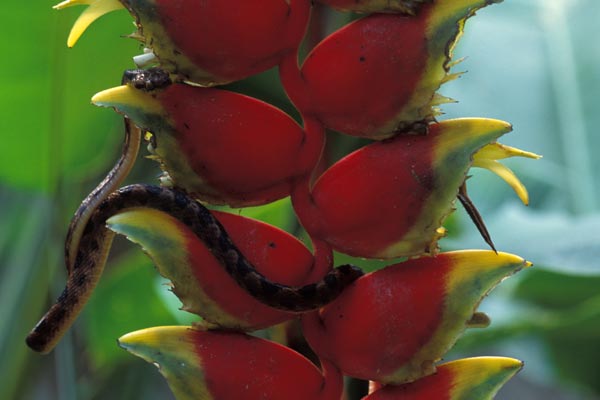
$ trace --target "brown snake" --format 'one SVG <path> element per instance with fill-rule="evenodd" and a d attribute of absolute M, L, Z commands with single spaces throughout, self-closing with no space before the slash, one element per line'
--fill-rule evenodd
<path fill-rule="evenodd" d="M 83 230 L 92 213 L 96 208 L 108 195 L 116 190 L 127 176 L 131 170 L 137 157 L 142 136 L 141 130 L 131 122 L 128 118 L 124 118 L 125 128 L 125 138 L 121 156 L 115 165 L 107 175 L 101 182 L 83 201 L 75 213 L 70 223 L 65 242 L 65 263 L 68 275 L 72 274 L 74 261 Z"/>
<path fill-rule="evenodd" d="M 108 174 L 88 196 L 84 199 L 71 220 L 65 242 L 65 263 L 69 276 L 72 272 L 75 257 L 83 230 L 92 213 L 96 208 L 108 195 L 116 190 L 131 171 L 138 154 L 142 137 L 142 131 L 126 117 L 124 117 L 125 137 L 121 155 L 118 161 Z M 126 70 L 123 74 L 121 83 L 130 85 L 138 89 L 152 90 L 170 85 L 172 82 L 169 76 L 165 71 L 155 68 L 147 70 Z"/>
<path fill-rule="evenodd" d="M 33 350 L 44 353 L 49 352 L 72 324 L 93 291 L 102 273 L 114 234 L 104 226 L 108 218 L 127 209 L 136 208 L 152 208 L 169 214 L 190 228 L 207 247 L 233 279 L 246 291 L 260 301 L 272 307 L 291 312 L 303 312 L 319 308 L 334 300 L 343 290 L 363 274 L 362 270 L 350 265 L 344 265 L 333 269 L 318 282 L 299 287 L 287 286 L 272 282 L 254 268 L 233 243 L 224 228 L 206 208 L 183 192 L 175 189 L 139 184 L 127 186 L 107 196 L 91 214 L 82 232 L 72 270 L 64 290 L 55 303 L 28 335 L 26 341 Z"/>

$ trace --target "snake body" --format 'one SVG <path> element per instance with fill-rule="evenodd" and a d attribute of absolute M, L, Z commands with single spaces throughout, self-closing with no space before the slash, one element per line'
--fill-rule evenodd
<path fill-rule="evenodd" d="M 29 347 L 38 352 L 49 352 L 71 325 L 90 296 L 102 273 L 114 234 L 105 227 L 107 219 L 118 213 L 130 208 L 152 208 L 169 214 L 190 228 L 207 247 L 233 279 L 246 291 L 260 301 L 272 307 L 291 312 L 303 312 L 320 308 L 333 300 L 348 286 L 363 274 L 362 270 L 350 265 L 344 265 L 333 269 L 318 282 L 299 287 L 287 286 L 272 282 L 256 270 L 234 244 L 224 228 L 208 209 L 180 190 L 140 184 L 135 184 L 123 188 L 110 194 L 93 210 L 82 231 L 73 265 L 72 272 L 68 277 L 66 287 L 55 303 L 25 339 Z"/>
<path fill-rule="evenodd" d="M 65 242 L 65 264 L 69 275 L 72 273 L 76 255 L 79 244 L 83 231 L 92 213 L 97 207 L 107 196 L 118 188 L 129 173 L 134 164 L 138 154 L 141 140 L 142 133 L 140 129 L 131 122 L 128 118 L 124 118 L 125 128 L 125 138 L 121 156 L 115 165 L 107 175 L 95 189 L 84 199 L 74 215 L 69 226 Z"/>
<path fill-rule="evenodd" d="M 69 275 L 73 272 L 74 260 L 84 228 L 94 210 L 108 195 L 116 190 L 128 175 L 134 164 L 138 154 L 142 137 L 142 131 L 128 118 L 124 116 L 125 136 L 121 155 L 114 167 L 90 194 L 84 199 L 74 215 L 69 226 L 65 242 L 65 264 Z M 124 71 L 121 83 L 129 85 L 142 90 L 153 90 L 165 87 L 172 83 L 168 72 L 155 68 L 147 70 L 136 69 Z"/>

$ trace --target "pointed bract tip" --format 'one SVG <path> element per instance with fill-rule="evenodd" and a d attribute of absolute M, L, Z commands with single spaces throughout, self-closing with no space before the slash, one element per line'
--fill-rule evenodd
<path fill-rule="evenodd" d="M 136 94 L 137 90 L 130 87 L 126 85 L 123 85 L 111 88 L 110 88 L 97 93 L 92 97 L 91 102 L 98 106 L 114 106 L 117 104 L 131 104 L 137 100 Z"/>
<path fill-rule="evenodd" d="M 101 91 L 92 97 L 91 102 L 95 105 L 105 107 L 113 107 L 119 112 L 124 114 L 131 118 L 134 122 L 138 123 L 138 117 L 142 114 L 162 114 L 163 109 L 159 101 L 147 93 L 127 85 L 122 85 Z"/>
<path fill-rule="evenodd" d="M 119 346 L 136 355 L 142 356 L 143 349 L 148 349 L 168 346 L 168 342 L 185 336 L 192 328 L 184 326 L 163 326 L 144 329 L 128 333 L 120 337 L 117 341 Z"/>
<path fill-rule="evenodd" d="M 516 273 L 525 267 L 528 263 L 521 257 L 513 254 L 502 252 L 495 253 L 494 251 L 486 250 L 462 250 L 444 253 L 453 260 L 453 272 L 447 276 L 447 285 L 448 293 L 453 293 L 461 297 L 461 301 L 467 299 L 467 293 L 471 293 L 475 297 L 480 298 L 488 292 L 502 280 Z M 459 292 L 453 292 L 459 288 Z"/>
<path fill-rule="evenodd" d="M 522 369 L 523 365 L 522 361 L 516 359 L 504 357 L 476 357 L 450 362 L 439 367 L 438 369 L 447 368 L 452 372 L 453 378 L 453 386 L 451 399 L 459 399 L 472 398 L 491 399 L 506 382 Z"/>
<path fill-rule="evenodd" d="M 71 30 L 67 42 L 67 46 L 71 48 L 75 45 L 81 36 L 90 25 L 97 19 L 109 12 L 125 8 L 119 0 L 66 0 L 54 6 L 53 8 L 58 10 L 77 5 L 89 5 L 76 21 Z"/>
<path fill-rule="evenodd" d="M 475 136 L 486 136 L 493 134 L 498 137 L 512 131 L 513 128 L 511 124 L 502 120 L 487 118 L 457 118 L 438 122 L 439 128 L 455 132 L 459 132 L 467 138 Z"/>
<path fill-rule="evenodd" d="M 456 168 L 461 171 L 465 168 L 469 168 L 471 165 L 473 154 L 477 153 L 480 149 L 493 142 L 503 135 L 512 130 L 512 125 L 502 120 L 482 118 L 460 118 L 441 121 L 430 125 L 430 132 L 436 132 L 436 140 L 434 160 L 437 166 L 443 171 L 449 171 L 450 166 L 449 162 L 456 164 Z"/>
<path fill-rule="evenodd" d="M 495 356 L 484 356 L 480 357 L 473 357 L 451 361 L 439 366 L 440 367 L 444 366 L 455 371 L 473 372 L 483 370 L 487 372 L 492 372 L 507 370 L 515 370 L 517 373 L 524 365 L 523 361 L 514 358 Z"/>
<path fill-rule="evenodd" d="M 493 266 L 512 265 L 524 267 L 528 262 L 521 257 L 517 255 L 505 252 L 496 252 L 489 250 L 458 250 L 445 253 L 452 257 L 456 262 L 481 266 L 485 268 L 489 268 Z"/>

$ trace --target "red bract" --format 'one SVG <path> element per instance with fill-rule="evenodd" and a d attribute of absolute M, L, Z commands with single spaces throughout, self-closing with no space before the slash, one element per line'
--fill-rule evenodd
<path fill-rule="evenodd" d="M 331 361 L 345 374 L 363 379 L 396 384 L 412 381 L 435 372 L 434 365 L 449 349 L 468 325 L 481 299 L 503 279 L 531 264 L 519 257 L 505 253 L 496 254 L 492 251 L 457 251 L 408 261 L 390 266 L 360 278 L 337 299 L 318 312 L 304 317 L 305 334 L 309 343 L 318 355 Z"/>
<path fill-rule="evenodd" d="M 309 173 L 319 158 L 323 143 L 323 135 L 321 129 L 309 135 L 291 118 L 279 109 L 253 98 L 224 90 L 194 87 L 182 84 L 172 84 L 164 89 L 149 91 L 134 88 L 126 85 L 104 91 L 93 97 L 94 104 L 113 107 L 153 134 L 152 150 L 175 185 L 182 187 L 203 200 L 219 204 L 225 203 L 237 207 L 268 203 L 289 195 L 294 179 Z"/>
<path fill-rule="evenodd" d="M 448 100 L 434 96 L 440 85 L 454 76 L 448 74 L 451 51 L 462 30 L 465 20 L 478 9 L 491 2 L 484 0 L 440 0 L 431 5 L 424 5 L 416 17 L 388 14 L 374 14 L 357 21 L 341 29 L 325 39 L 309 54 L 302 67 L 301 71 L 311 105 L 307 113 L 312 113 L 328 128 L 351 135 L 380 139 L 388 137 L 418 121 L 429 120 L 436 114 L 435 105 Z"/>
<path fill-rule="evenodd" d="M 437 241 L 441 235 L 440 227 L 444 218 L 452 211 L 453 203 L 471 165 L 473 155 L 477 150 L 511 130 L 510 124 L 497 120 L 475 119 L 456 119 L 430 125 L 428 135 L 402 135 L 388 141 L 373 143 L 349 155 L 335 164 L 320 177 L 309 195 L 303 190 L 296 190 L 292 198 L 298 217 L 310 235 L 330 243 L 336 250 L 350 255 L 371 258 L 389 258 L 435 252 Z"/>
<path fill-rule="evenodd" d="M 283 53 L 295 50 L 303 36 L 309 12 L 309 2 L 305 0 L 262 0 L 258 2 L 243 0 L 226 1 L 218 0 L 203 1 L 191 0 L 123 0 L 124 4 L 138 20 L 144 40 L 160 60 L 162 66 L 181 75 L 192 81 L 204 84 L 217 84 L 237 80 L 261 72 L 278 64 Z"/>
<path fill-rule="evenodd" d="M 183 303 L 183 310 L 200 315 L 208 322 L 224 328 L 247 330 L 261 329 L 292 318 L 295 314 L 287 313 L 264 305 L 243 290 L 222 267 L 213 255 L 188 227 L 167 214 L 151 209 L 138 208 L 116 215 L 107 221 L 108 227 L 115 232 L 125 235 L 130 240 L 139 244 L 153 260 L 161 274 L 173 283 L 173 291 Z M 301 286 L 307 283 L 314 266 L 313 256 L 302 243 L 292 236 L 272 226 L 259 221 L 227 213 L 212 211 L 237 247 L 256 268 L 262 274 L 272 281 L 291 286 Z"/>
<path fill-rule="evenodd" d="M 235 81 L 268 69 L 278 64 L 285 53 L 296 50 L 303 36 L 310 11 L 310 3 L 306 0 L 265 0 L 255 1 L 233 0 L 229 1 L 213 0 L 204 1 L 192 0 L 89 0 L 85 2 L 77 0 L 67 0 L 54 7 L 59 9 L 80 4 L 92 4 L 74 25 L 68 41 L 69 46 L 73 46 L 86 28 L 96 19 L 106 13 L 125 6 L 136 19 L 138 31 L 135 37 L 143 42 L 158 59 L 162 68 L 166 69 L 189 81 L 207 86 Z"/>
<path fill-rule="evenodd" d="M 197 330 L 186 327 L 162 327 L 148 329 L 127 334 L 119 339 L 119 344 L 132 353 L 157 366 L 167 380 L 172 391 L 179 400 L 213 399 L 218 400 L 236 399 L 287 400 L 339 400 L 342 390 L 342 379 L 338 372 L 326 362 L 325 376 L 309 361 L 298 353 L 280 345 L 254 337 L 241 334 Z"/>

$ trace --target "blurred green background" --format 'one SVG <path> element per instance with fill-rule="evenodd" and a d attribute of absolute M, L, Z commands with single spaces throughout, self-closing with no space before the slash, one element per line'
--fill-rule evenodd
<path fill-rule="evenodd" d="M 441 93 L 461 101 L 444 107 L 445 117 L 493 117 L 513 122 L 515 130 L 502 142 L 544 155 L 543 160 L 508 160 L 530 190 L 531 204 L 526 209 L 504 183 L 486 171 L 472 170 L 470 196 L 482 213 L 498 249 L 519 254 L 535 263 L 535 267 L 503 283 L 480 307 L 493 318 L 489 329 L 469 331 L 446 358 L 498 354 L 525 360 L 526 368 L 501 391 L 497 399 L 600 399 L 600 176 L 600 159 L 593 150 L 600 148 L 598 101 L 600 94 L 600 2 L 593 0 L 512 0 L 487 8 L 469 21 L 455 57 L 468 57 L 454 71 L 467 70 L 466 76 L 443 87 Z M 141 252 L 121 239 L 116 242 L 105 276 L 75 327 L 50 356 L 40 356 L 29 351 L 23 342 L 27 333 L 64 286 L 62 247 L 68 221 L 79 203 L 111 167 L 119 153 L 122 140 L 122 122 L 113 111 L 93 107 L 89 100 L 94 93 L 119 83 L 123 69 L 133 68 L 131 57 L 142 52 L 136 41 L 118 37 L 133 32 L 132 19 L 124 10 L 97 20 L 74 49 L 66 49 L 67 33 L 82 8 L 53 12 L 49 2 L 24 3 L 4 2 L 0 70 L 4 80 L 0 93 L 2 156 L 0 160 L 0 334 L 0 399 L 130 399 L 173 398 L 155 368 L 117 348 L 115 338 L 130 331 L 152 326 L 187 323 L 194 318 L 177 310 L 179 304 Z M 448 222 L 450 236 L 441 242 L 443 249 L 486 248 L 461 207 Z M 272 71 L 231 87 L 271 102 L 293 114 Z M 287 200 L 263 208 L 243 210 L 243 214 L 258 217 L 298 234 L 298 228 Z M 129 182 L 154 182 L 159 172 L 154 163 L 140 156 Z M 330 136 L 329 159 L 334 159 L 358 144 L 335 133 Z M 346 16 L 326 12 L 320 15 L 328 32 L 344 22 Z M 356 264 L 373 269 L 382 263 L 354 260 Z"/>

